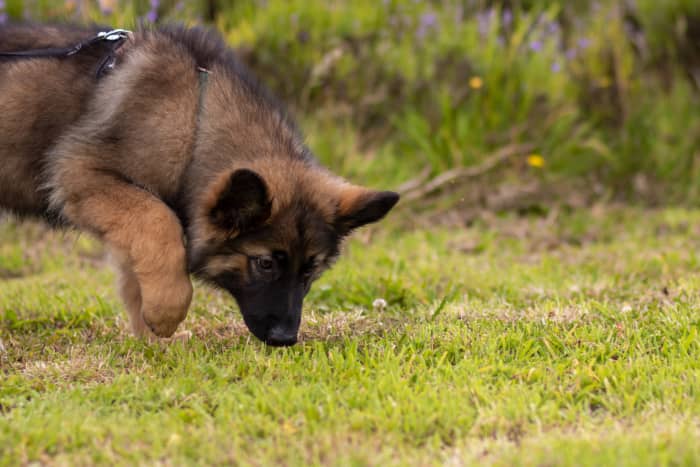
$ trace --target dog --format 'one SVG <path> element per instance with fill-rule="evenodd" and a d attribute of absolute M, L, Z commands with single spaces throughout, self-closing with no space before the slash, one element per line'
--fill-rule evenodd
<path fill-rule="evenodd" d="M 120 291 L 134 334 L 151 339 L 172 337 L 186 316 L 192 297 L 191 275 L 228 291 L 235 298 L 248 329 L 270 346 L 289 346 L 297 341 L 303 301 L 313 282 L 338 258 L 342 240 L 358 227 L 381 220 L 399 200 L 399 194 L 356 186 L 329 172 L 315 160 L 287 112 L 244 67 L 216 32 L 202 28 L 167 26 L 130 32 L 94 27 L 0 25 L 0 206 L 22 217 L 41 217 L 53 225 L 88 231 L 103 242 L 116 260 Z"/>

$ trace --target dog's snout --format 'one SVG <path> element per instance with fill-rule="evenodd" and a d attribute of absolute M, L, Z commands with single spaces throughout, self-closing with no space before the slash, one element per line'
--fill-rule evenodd
<path fill-rule="evenodd" d="M 277 284 L 271 284 L 269 288 L 251 297 L 242 296 L 237 299 L 246 325 L 257 338 L 271 346 L 290 346 L 296 343 L 300 324 L 303 299 L 303 286 L 291 287 L 285 284 L 281 287 Z M 293 301 L 289 301 L 287 295 L 292 295 Z"/>
<path fill-rule="evenodd" d="M 294 345 L 297 341 L 297 331 L 295 330 L 291 331 L 280 327 L 273 327 L 268 333 L 267 337 L 265 340 L 266 343 L 271 346 L 289 346 Z"/>

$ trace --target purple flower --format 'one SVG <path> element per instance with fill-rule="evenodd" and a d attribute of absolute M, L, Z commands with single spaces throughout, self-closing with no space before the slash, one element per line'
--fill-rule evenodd
<path fill-rule="evenodd" d="M 543 47 L 543 45 L 541 41 L 539 40 L 534 40 L 530 42 L 529 46 L 532 51 L 537 52 L 541 51 Z"/>
<path fill-rule="evenodd" d="M 428 12 L 423 14 L 420 18 L 420 22 L 416 33 L 419 38 L 424 38 L 427 34 L 429 30 L 436 28 L 437 24 L 437 15 L 432 12 Z"/>
<path fill-rule="evenodd" d="M 555 21 L 553 21 L 547 24 L 547 32 L 552 35 L 556 35 L 559 31 L 559 24 Z"/>
<path fill-rule="evenodd" d="M 559 73 L 557 72 L 561 71 L 561 64 L 557 61 L 556 61 L 552 64 L 551 69 L 551 71 L 554 73 Z"/>
<path fill-rule="evenodd" d="M 437 18 L 436 14 L 432 12 L 428 12 L 428 13 L 423 14 L 420 19 L 420 24 L 421 26 L 426 28 L 433 27 L 435 26 L 437 22 Z"/>
<path fill-rule="evenodd" d="M 102 14 L 106 16 L 112 15 L 113 11 L 112 7 L 115 2 L 104 0 L 98 2 L 99 7 Z"/>
<path fill-rule="evenodd" d="M 477 14 L 477 18 L 479 34 L 482 36 L 486 36 L 489 32 L 491 28 L 491 24 L 494 13 L 495 13 L 493 9 L 486 10 L 488 11 L 481 12 Z"/>
<path fill-rule="evenodd" d="M 154 23 L 157 21 L 158 17 L 158 8 L 160 1 L 161 0 L 150 0 L 150 4 L 151 8 L 147 14 L 146 17 L 149 22 Z"/>
<path fill-rule="evenodd" d="M 586 38 L 582 38 L 577 41 L 577 46 L 581 49 L 585 50 L 586 49 L 590 46 L 591 42 L 590 39 Z"/>
<path fill-rule="evenodd" d="M 569 60 L 573 60 L 577 55 L 577 50 L 572 48 L 570 49 L 568 49 L 565 53 L 566 58 Z"/>
<path fill-rule="evenodd" d="M 8 19 L 8 15 L 5 13 L 0 13 L 0 24 L 2 24 L 6 23 Z"/>
<path fill-rule="evenodd" d="M 510 27 L 512 23 L 513 19 L 513 14 L 511 10 L 509 9 L 505 9 L 502 14 L 502 25 L 506 28 Z"/>
<path fill-rule="evenodd" d="M 4 0 L 0 0 L 0 10 L 3 10 L 4 9 L 6 5 L 5 6 L 5 2 Z"/>

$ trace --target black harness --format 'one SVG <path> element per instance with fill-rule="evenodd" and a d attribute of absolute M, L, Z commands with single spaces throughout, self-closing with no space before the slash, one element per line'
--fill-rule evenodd
<path fill-rule="evenodd" d="M 98 32 L 95 36 L 68 47 L 57 47 L 27 50 L 23 51 L 0 51 L 0 58 L 4 57 L 13 58 L 67 58 L 96 45 L 101 44 L 106 45 L 108 50 L 105 56 L 100 62 L 96 71 L 96 78 L 100 78 L 105 72 L 114 68 L 117 56 L 117 51 L 129 37 L 132 33 L 128 30 L 122 29 L 115 29 L 104 32 Z M 201 120 L 201 112 L 203 105 L 204 95 L 207 87 L 210 71 L 202 67 L 197 67 L 199 78 L 199 94 L 197 114 L 197 121 Z"/>
<path fill-rule="evenodd" d="M 100 32 L 95 35 L 72 46 L 36 49 L 21 51 L 0 52 L 0 59 L 5 58 L 67 58 L 98 44 L 106 44 L 108 52 L 105 57 L 101 60 L 96 72 L 96 78 L 100 78 L 105 72 L 113 69 L 116 63 L 117 51 L 130 36 L 132 31 L 121 29 L 116 29 L 105 32 Z M 209 81 L 210 70 L 201 66 L 197 66 L 198 84 L 199 89 L 196 114 L 195 137 L 195 142 L 199 128 L 201 124 L 205 96 Z"/>
<path fill-rule="evenodd" d="M 95 36 L 68 47 L 57 47 L 27 50 L 23 51 L 10 51 L 6 52 L 0 51 L 0 57 L 21 58 L 66 58 L 99 44 L 106 45 L 107 49 L 106 55 L 100 62 L 96 71 L 96 78 L 101 77 L 106 71 L 110 70 L 114 67 L 117 57 L 116 52 L 128 38 L 131 32 L 123 29 L 115 29 L 110 31 L 97 33 Z"/>

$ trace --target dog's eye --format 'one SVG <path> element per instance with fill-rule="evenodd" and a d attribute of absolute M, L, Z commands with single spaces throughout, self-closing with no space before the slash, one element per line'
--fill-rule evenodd
<path fill-rule="evenodd" d="M 271 257 L 261 256 L 256 258 L 255 262 L 258 269 L 265 272 L 272 271 L 274 267 L 274 261 Z"/>

